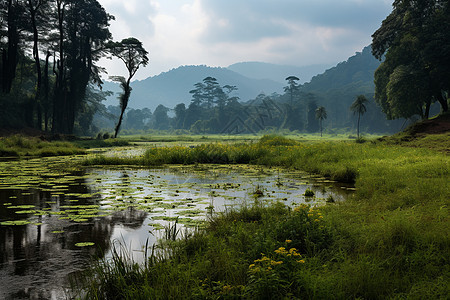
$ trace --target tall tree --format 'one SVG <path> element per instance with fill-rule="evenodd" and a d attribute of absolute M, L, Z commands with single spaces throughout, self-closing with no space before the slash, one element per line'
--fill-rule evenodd
<path fill-rule="evenodd" d="M 42 103 L 41 99 L 42 79 L 43 76 L 41 68 L 40 49 L 39 50 L 40 35 L 39 30 L 45 28 L 48 21 L 48 12 L 50 11 L 49 0 L 26 0 L 27 7 L 26 8 L 29 15 L 30 25 L 29 29 L 32 33 L 33 39 L 33 50 L 32 52 L 36 70 L 36 79 L 37 77 L 36 86 L 34 100 L 34 105 L 36 106 L 37 122 L 36 126 L 39 131 L 42 127 Z"/>
<path fill-rule="evenodd" d="M 22 2 L 18 0 L 7 0 L 1 2 L 0 11 L 0 18 L 2 21 L 2 40 L 5 36 L 6 42 L 2 47 L 1 60 L 2 58 L 1 82 L 0 82 L 3 93 L 8 94 L 11 90 L 14 79 L 16 75 L 16 70 L 19 60 L 20 44 L 21 38 L 20 36 L 21 32 L 24 28 L 24 6 Z"/>
<path fill-rule="evenodd" d="M 52 132 L 72 133 L 77 114 L 85 100 L 86 90 L 89 83 L 100 84 L 100 73 L 104 70 L 95 64 L 106 52 L 106 43 L 110 41 L 109 22 L 112 18 L 96 0 L 56 0 L 55 7 L 55 12 L 57 28 L 57 43 L 54 58 L 54 73 L 56 78 L 54 91 L 53 115 Z"/>
<path fill-rule="evenodd" d="M 313 99 L 308 100 L 307 109 L 307 124 L 306 128 L 308 132 L 316 132 L 320 128 L 319 124 L 320 125 L 316 116 L 316 111 L 318 107 L 317 104 L 316 100 L 314 99 L 312 95 L 309 96 Z"/>
<path fill-rule="evenodd" d="M 302 120 L 297 114 L 299 114 L 301 110 L 300 108 L 294 109 L 294 100 L 297 96 L 299 91 L 299 86 L 297 82 L 299 78 L 295 76 L 290 76 L 285 79 L 288 84 L 284 89 L 285 93 L 289 95 L 289 103 L 285 104 L 285 110 L 284 119 L 281 128 L 287 128 L 294 129 L 294 127 L 299 127 L 296 121 Z M 295 124 L 296 126 L 292 126 Z"/>
<path fill-rule="evenodd" d="M 327 118 L 327 113 L 325 107 L 321 106 L 315 110 L 315 116 L 319 121 L 321 137 L 322 137 L 323 127 L 323 120 Z"/>
<path fill-rule="evenodd" d="M 120 100 L 121 113 L 115 129 L 115 133 L 114 137 L 116 138 L 120 129 L 124 112 L 126 110 L 131 92 L 130 82 L 140 67 L 141 66 L 146 66 L 149 60 L 147 56 L 148 52 L 144 48 L 141 42 L 137 38 L 130 38 L 124 39 L 120 42 L 111 43 L 110 46 L 112 54 L 116 57 L 123 61 L 127 69 L 128 73 L 127 79 L 121 76 L 112 77 L 113 80 L 120 82 L 123 91 L 119 98 Z"/>
<path fill-rule="evenodd" d="M 429 109 L 431 104 L 437 100 L 440 104 L 443 112 L 448 111 L 448 102 L 447 98 L 450 91 L 450 76 L 448 70 L 450 66 L 450 38 L 448 32 L 450 32 L 450 5 L 448 0 L 396 0 L 393 5 L 393 9 L 390 15 L 383 21 L 381 26 L 372 36 L 372 52 L 375 57 L 383 61 L 375 73 L 375 79 L 376 89 L 375 100 L 382 108 L 389 119 L 410 117 L 415 114 L 419 114 L 424 118 L 428 118 Z"/>
<path fill-rule="evenodd" d="M 174 109 L 175 114 L 175 118 L 174 125 L 175 129 L 182 129 L 185 120 L 186 114 L 186 107 L 184 103 L 179 103 L 181 104 L 177 104 Z"/>
<path fill-rule="evenodd" d="M 203 79 L 204 89 L 204 98 L 206 103 L 206 107 L 209 109 L 213 106 L 216 101 L 216 99 L 220 99 L 220 97 L 223 93 L 223 92 L 216 78 L 210 76 Z"/>
<path fill-rule="evenodd" d="M 296 82 L 300 80 L 298 77 L 294 76 L 290 76 L 285 79 L 286 80 L 288 85 L 285 88 L 284 86 L 284 91 L 289 94 L 290 98 L 290 104 L 292 107 L 294 99 L 297 94 L 299 90 L 299 84 Z"/>
<path fill-rule="evenodd" d="M 161 130 L 164 130 L 169 129 L 169 118 L 167 114 L 169 110 L 169 108 L 165 107 L 165 106 L 161 104 L 156 107 L 154 112 L 153 113 L 154 124 L 154 128 Z"/>
<path fill-rule="evenodd" d="M 350 110 L 354 112 L 354 114 L 358 114 L 357 129 L 357 137 L 359 140 L 360 136 L 360 118 L 367 110 L 366 103 L 368 103 L 368 102 L 367 98 L 363 95 L 359 95 L 350 107 Z"/>

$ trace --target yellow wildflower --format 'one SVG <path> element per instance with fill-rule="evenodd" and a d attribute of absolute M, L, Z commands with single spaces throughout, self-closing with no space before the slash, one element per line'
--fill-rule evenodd
<path fill-rule="evenodd" d="M 291 243 L 293 241 L 288 239 L 284 242 L 289 243 Z"/>
<path fill-rule="evenodd" d="M 272 260 L 271 262 L 271 266 L 272 265 L 274 266 L 279 265 L 283 263 L 283 261 L 276 261 Z"/>
<path fill-rule="evenodd" d="M 303 260 L 299 260 L 296 262 L 300 263 L 304 263 L 306 262 L 302 259 Z"/>

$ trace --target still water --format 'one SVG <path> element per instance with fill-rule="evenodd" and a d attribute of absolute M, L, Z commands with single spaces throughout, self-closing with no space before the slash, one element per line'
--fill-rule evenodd
<path fill-rule="evenodd" d="M 252 205 L 256 195 L 262 204 L 280 201 L 292 207 L 305 202 L 312 205 L 322 205 L 332 198 L 336 201 L 343 201 L 351 190 L 324 179 L 298 172 L 241 165 L 227 166 L 221 165 L 177 166 L 151 169 L 107 168 L 81 169 L 71 166 L 70 162 L 78 161 L 80 157 L 65 158 L 50 158 L 0 162 L 0 299 L 65 299 L 69 274 L 85 269 L 93 257 L 108 256 L 112 245 L 117 241 L 128 248 L 136 261 L 143 261 L 146 241 L 151 245 L 163 236 L 165 227 L 175 223 L 186 228 L 201 226 L 208 217 L 242 205 Z M 315 197 L 303 196 L 306 189 L 314 190 Z"/>

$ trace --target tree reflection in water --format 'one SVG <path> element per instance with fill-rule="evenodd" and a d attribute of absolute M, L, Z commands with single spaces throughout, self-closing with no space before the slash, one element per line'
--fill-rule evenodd
<path fill-rule="evenodd" d="M 108 252 L 111 246 L 111 240 L 115 226 L 124 226 L 132 229 L 139 228 L 143 223 L 147 215 L 146 213 L 132 208 L 117 212 L 108 217 L 91 219 L 87 222 L 78 223 L 60 218 L 60 215 L 51 215 L 33 216 L 33 214 L 16 214 L 14 209 L 7 209 L 5 205 L 13 197 L 19 196 L 14 201 L 14 205 L 35 205 L 36 210 L 50 209 L 54 212 L 63 211 L 62 206 L 72 205 L 64 195 L 56 197 L 47 192 L 38 189 L 26 190 L 29 195 L 21 197 L 21 190 L 0 189 L 0 221 L 9 220 L 20 220 L 26 217 L 34 219 L 33 224 L 17 226 L 0 226 L 0 299 L 65 299 L 63 287 L 68 285 L 68 274 L 80 271 L 86 267 L 92 257 L 98 257 Z M 88 193 L 88 187 L 83 182 L 73 185 L 67 193 Z M 86 205 L 95 204 L 96 199 L 80 199 L 75 205 Z M 77 243 L 87 241 L 96 243 L 94 247 L 76 247 Z"/>

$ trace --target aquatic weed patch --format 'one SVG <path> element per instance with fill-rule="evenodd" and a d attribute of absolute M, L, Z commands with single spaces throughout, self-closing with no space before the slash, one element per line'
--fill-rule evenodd
<path fill-rule="evenodd" d="M 200 152 L 202 161 L 224 160 L 233 163 L 232 152 L 245 153 L 244 157 L 252 157 L 251 162 L 267 166 L 292 167 L 320 174 L 318 180 L 325 183 L 336 180 L 356 183 L 354 197 L 337 205 L 324 206 L 318 210 L 313 207 L 283 209 L 280 205 L 289 194 L 289 188 L 275 194 L 280 201 L 273 207 L 262 201 L 250 207 L 244 205 L 238 210 L 228 209 L 208 222 L 205 230 L 179 242 L 160 245 L 170 255 L 160 259 L 153 257 L 151 268 L 142 270 L 143 278 L 151 277 L 151 281 L 142 280 L 143 290 L 153 291 L 149 295 L 162 298 L 175 295 L 180 298 L 217 298 L 221 297 L 252 298 L 273 295 L 289 298 L 432 298 L 436 299 L 450 293 L 448 285 L 449 271 L 448 201 L 450 197 L 449 182 L 449 159 L 447 155 L 428 150 L 399 147 L 376 143 L 325 142 L 316 144 L 270 145 L 261 146 L 256 143 L 245 145 L 227 145 L 225 152 L 223 145 L 212 145 L 199 150 L 196 154 L 193 149 L 175 149 L 177 162 L 187 163 Z M 164 150 L 172 157 L 169 148 L 148 152 L 148 164 L 166 163 Z M 209 195 L 211 200 L 218 199 L 219 189 L 227 185 L 221 183 L 218 190 L 212 187 Z M 277 180 L 272 183 L 281 186 L 288 186 L 289 182 Z M 270 188 L 264 195 L 272 195 Z M 126 285 L 121 289 L 130 292 Z M 301 259 L 293 260 L 299 254 Z"/>

